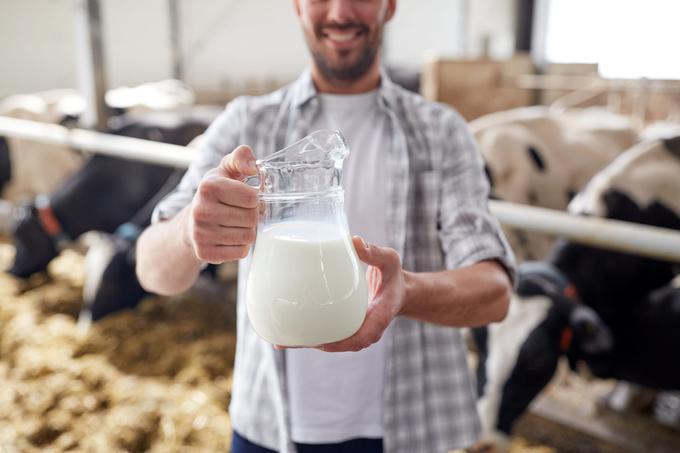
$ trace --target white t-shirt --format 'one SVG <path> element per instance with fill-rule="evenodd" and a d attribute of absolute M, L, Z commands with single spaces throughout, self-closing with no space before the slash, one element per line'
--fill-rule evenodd
<path fill-rule="evenodd" d="M 387 346 L 390 336 L 388 330 L 379 342 L 359 352 L 329 353 L 314 349 L 290 349 L 286 351 L 286 371 L 293 441 L 303 443 L 335 443 L 358 437 L 378 438 L 383 436 L 383 395 Z M 312 125 L 310 131 L 321 129 L 339 129 L 347 140 L 351 152 L 343 165 L 342 185 L 345 192 L 345 209 L 351 234 L 361 236 L 370 243 L 385 247 L 387 232 L 387 190 L 384 178 L 384 150 L 390 143 L 385 115 L 378 109 L 377 91 L 356 95 L 320 95 L 321 112 Z"/>

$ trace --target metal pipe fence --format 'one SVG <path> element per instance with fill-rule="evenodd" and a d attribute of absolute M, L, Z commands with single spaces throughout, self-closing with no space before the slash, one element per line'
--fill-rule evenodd
<path fill-rule="evenodd" d="M 490 209 L 502 224 L 529 231 L 564 237 L 579 243 L 671 261 L 680 262 L 680 232 L 673 230 L 607 219 L 579 216 L 559 211 L 500 201 L 490 201 Z M 186 147 L 78 129 L 69 129 L 59 125 L 36 122 L 0 116 L 0 134 L 30 140 L 66 146 L 95 153 L 100 153 L 122 158 L 169 166 L 182 169 L 187 168 L 194 154 Z"/>

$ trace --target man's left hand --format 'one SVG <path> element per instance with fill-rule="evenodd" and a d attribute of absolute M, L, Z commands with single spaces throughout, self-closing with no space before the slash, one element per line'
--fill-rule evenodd
<path fill-rule="evenodd" d="M 399 314 L 403 306 L 405 298 L 405 283 L 399 255 L 394 249 L 375 246 L 366 244 L 359 236 L 353 236 L 353 242 L 359 259 L 369 265 L 366 274 L 368 283 L 370 300 L 368 306 L 366 316 L 363 323 L 357 332 L 347 339 L 319 346 L 318 349 L 329 352 L 336 352 L 359 351 L 377 342 L 395 317 Z"/>

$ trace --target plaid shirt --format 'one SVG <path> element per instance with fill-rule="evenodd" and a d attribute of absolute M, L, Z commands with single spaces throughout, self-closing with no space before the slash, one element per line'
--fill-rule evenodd
<path fill-rule="evenodd" d="M 424 272 L 456 268 L 487 259 L 498 259 L 514 279 L 514 259 L 496 221 L 487 208 L 488 187 L 481 160 L 463 119 L 452 109 L 426 100 L 395 85 L 383 73 L 379 93 L 379 107 L 387 117 L 389 130 L 394 140 L 384 167 L 388 184 L 388 244 L 400 252 L 404 269 Z M 472 445 L 478 438 L 480 429 L 472 380 L 466 362 L 466 348 L 460 330 L 398 317 L 393 322 L 393 338 L 389 345 L 384 398 L 384 448 L 386 452 L 421 453 L 438 453 Z M 223 113 L 210 127 L 197 157 L 176 189 L 158 205 L 154 214 L 154 221 L 170 218 L 190 202 L 204 173 L 218 164 L 223 156 L 242 143 L 250 145 L 260 158 L 305 136 L 314 117 L 319 111 L 319 104 L 310 74 L 307 70 L 296 82 L 273 93 L 257 97 L 240 97 L 229 103 Z M 234 429 L 255 443 L 285 452 L 292 452 L 296 449 L 291 441 L 286 396 L 285 355 L 258 337 L 248 322 L 243 296 L 244 280 L 248 263 L 247 259 L 241 261 L 237 310 L 237 345 L 230 412 Z"/>

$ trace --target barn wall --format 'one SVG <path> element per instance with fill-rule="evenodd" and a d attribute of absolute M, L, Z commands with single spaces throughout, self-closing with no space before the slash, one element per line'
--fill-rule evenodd
<path fill-rule="evenodd" d="M 253 84 L 274 84 L 292 79 L 307 63 L 307 53 L 289 0 L 180 0 L 181 43 L 185 59 L 187 81 L 199 91 L 214 92 L 252 89 Z M 76 86 L 73 2 L 69 0 L 0 0 L 0 59 L 7 70 L 0 71 L 0 97 L 15 93 Z M 512 35 L 512 18 L 503 16 L 512 13 L 513 0 L 399 0 L 396 18 L 386 32 L 386 61 L 419 68 L 426 54 L 433 53 L 446 56 L 474 56 L 481 50 L 483 37 L 490 34 L 491 48 L 496 53 L 508 53 L 507 37 Z M 101 0 L 105 42 L 106 69 L 109 86 L 134 85 L 171 76 L 167 0 Z M 469 21 L 461 16 L 467 9 Z"/>

